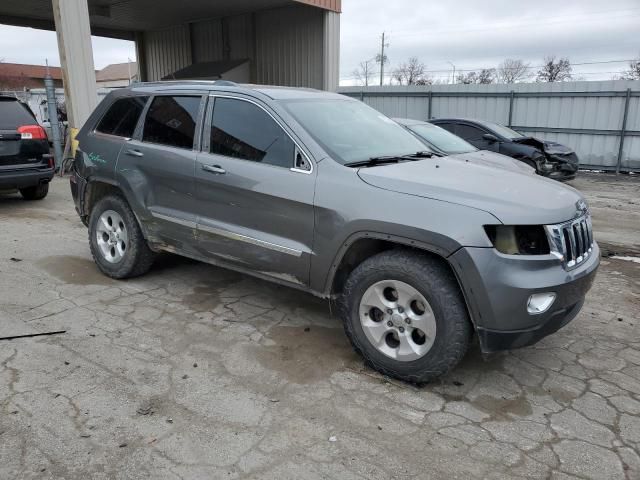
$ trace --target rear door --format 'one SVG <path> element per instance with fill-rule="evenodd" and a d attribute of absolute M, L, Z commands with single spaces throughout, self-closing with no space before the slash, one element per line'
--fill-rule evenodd
<path fill-rule="evenodd" d="M 34 167 L 42 163 L 42 155 L 48 153 L 48 143 L 46 135 L 31 112 L 20 102 L 14 98 L 0 96 L 0 169 L 14 169 L 20 167 Z M 21 127 L 28 127 L 28 129 L 21 129 Z M 25 130 L 22 134 L 19 130 Z"/>
<path fill-rule="evenodd" d="M 128 184 L 129 193 L 140 207 L 144 215 L 142 219 L 153 241 L 166 243 L 185 251 L 189 250 L 195 238 L 196 223 L 194 169 L 196 155 L 195 146 L 198 140 L 200 120 L 206 99 L 201 92 L 154 94 L 134 138 L 125 143 L 119 156 L 117 170 L 120 182 Z"/>
<path fill-rule="evenodd" d="M 237 96 L 211 96 L 203 136 L 203 150 L 198 156 L 196 166 L 198 213 L 198 244 L 202 254 L 245 269 L 292 283 L 307 285 L 308 281 L 314 229 L 313 203 L 316 173 L 308 156 L 294 138 L 293 134 L 269 107 L 254 99 Z"/>
<path fill-rule="evenodd" d="M 92 175 L 103 180 L 112 180 L 115 173 L 115 169 L 119 154 L 124 144 L 133 137 L 139 119 L 150 96 L 127 96 L 118 98 L 111 103 L 98 122 L 93 130 L 88 132 L 81 142 L 82 150 L 86 155 L 86 161 Z"/>

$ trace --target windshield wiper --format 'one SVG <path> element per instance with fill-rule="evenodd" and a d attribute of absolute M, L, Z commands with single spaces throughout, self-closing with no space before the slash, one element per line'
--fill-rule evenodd
<path fill-rule="evenodd" d="M 407 155 L 407 157 L 414 158 L 430 158 L 435 156 L 439 157 L 444 156 L 441 154 L 436 152 L 430 151 L 419 151 L 413 154 Z"/>
<path fill-rule="evenodd" d="M 422 158 L 430 158 L 436 155 L 435 153 L 428 151 L 420 151 L 413 154 L 399 155 L 395 155 L 372 157 L 366 160 L 350 162 L 344 164 L 345 166 L 352 167 L 372 166 L 393 163 L 397 163 L 401 161 L 415 161 Z"/>

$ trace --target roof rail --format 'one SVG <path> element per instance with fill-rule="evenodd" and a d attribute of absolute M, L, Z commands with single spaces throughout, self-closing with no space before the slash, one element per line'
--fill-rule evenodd
<path fill-rule="evenodd" d="M 185 85 L 198 85 L 221 86 L 225 86 L 240 87 L 244 86 L 231 81 L 225 80 L 208 80 L 186 79 L 184 80 L 160 80 L 141 82 L 136 82 L 129 85 L 132 87 L 142 87 L 156 85 L 174 85 L 178 84 Z"/>
<path fill-rule="evenodd" d="M 214 81 L 214 85 L 219 86 L 237 86 L 239 85 L 235 82 L 221 79 L 219 80 Z"/>

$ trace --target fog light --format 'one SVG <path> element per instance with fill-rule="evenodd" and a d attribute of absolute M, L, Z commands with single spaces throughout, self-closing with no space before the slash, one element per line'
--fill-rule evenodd
<path fill-rule="evenodd" d="M 556 298 L 556 293 L 538 293 L 530 296 L 528 300 L 527 306 L 527 310 L 529 314 L 534 315 L 543 313 L 547 311 L 552 305 Z"/>

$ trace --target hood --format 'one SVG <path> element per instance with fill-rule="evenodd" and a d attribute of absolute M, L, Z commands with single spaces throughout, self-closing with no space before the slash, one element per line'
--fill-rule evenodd
<path fill-rule="evenodd" d="M 535 175 L 536 170 L 523 162 L 501 154 L 485 150 L 452 155 L 450 157 L 460 159 L 471 162 L 475 164 L 523 173 Z"/>
<path fill-rule="evenodd" d="M 534 137 L 525 137 L 512 140 L 516 143 L 527 145 L 537 148 L 541 150 L 550 155 L 564 155 L 574 153 L 574 150 L 564 145 L 551 141 L 541 140 Z"/>
<path fill-rule="evenodd" d="M 463 155 L 428 159 L 359 169 L 358 174 L 363 181 L 380 189 L 444 201 L 482 210 L 491 213 L 504 224 L 555 224 L 574 218 L 578 212 L 577 203 L 584 198 L 577 190 L 553 180 L 523 172 L 491 165 L 489 160 L 482 161 L 465 158 L 468 154 Z"/>

